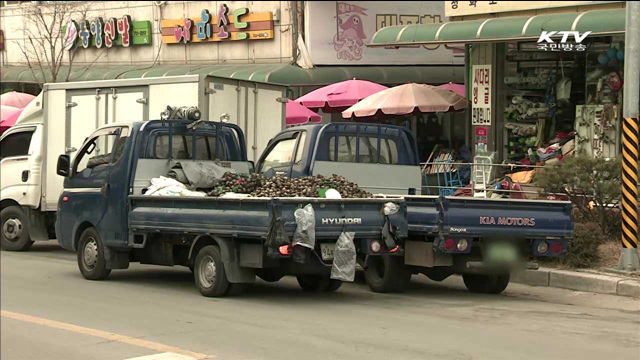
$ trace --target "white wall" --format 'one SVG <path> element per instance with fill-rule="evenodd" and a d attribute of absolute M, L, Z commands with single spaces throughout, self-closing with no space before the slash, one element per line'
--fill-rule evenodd
<path fill-rule="evenodd" d="M 115 46 L 110 49 L 78 48 L 74 63 L 80 65 L 94 64 L 99 65 L 123 65 L 152 64 L 160 50 L 157 64 L 224 64 L 259 63 L 286 63 L 291 61 L 292 47 L 292 25 L 288 1 L 226 1 L 222 2 L 204 1 L 167 1 L 161 6 L 156 6 L 154 1 L 98 1 L 93 3 L 88 14 L 89 19 L 100 16 L 104 19 L 111 17 L 119 18 L 126 14 L 130 15 L 133 21 L 152 21 L 152 45 L 124 47 Z M 275 12 L 280 8 L 280 21 L 274 21 L 274 38 L 266 40 L 238 41 L 218 43 L 162 44 L 160 26 L 160 19 L 200 18 L 201 9 L 208 9 L 213 17 L 220 3 L 228 4 L 230 13 L 237 8 L 248 7 L 250 12 L 258 13 L 265 12 Z M 30 24 L 23 17 L 26 6 L 17 5 L 0 7 L 0 27 L 5 33 L 5 48 L 2 52 L 2 65 L 26 65 L 25 60 L 19 46 L 25 42 L 24 28 Z"/>

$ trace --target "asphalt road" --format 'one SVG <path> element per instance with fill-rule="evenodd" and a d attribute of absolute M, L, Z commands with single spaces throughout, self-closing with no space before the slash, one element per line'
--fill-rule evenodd
<path fill-rule="evenodd" d="M 184 360 L 197 358 L 298 360 L 329 359 L 592 359 L 640 359 L 640 301 L 636 299 L 512 284 L 499 296 L 469 294 L 458 277 L 437 284 L 422 276 L 414 276 L 409 290 L 403 294 L 377 294 L 371 292 L 361 279 L 330 294 L 313 294 L 302 292 L 293 278 L 286 278 L 277 283 L 258 282 L 242 296 L 235 298 L 206 298 L 199 295 L 188 269 L 131 264 L 130 270 L 113 271 L 108 281 L 96 282 L 84 280 L 77 269 L 75 254 L 66 252 L 52 242 L 34 245 L 28 253 L 1 252 L 1 329 L 0 357 L 4 360 L 72 360 L 107 359 Z"/>

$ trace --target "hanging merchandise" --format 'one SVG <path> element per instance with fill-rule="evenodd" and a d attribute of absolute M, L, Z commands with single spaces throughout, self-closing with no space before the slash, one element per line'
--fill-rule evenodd
<path fill-rule="evenodd" d="M 607 82 L 607 84 L 612 91 L 617 92 L 621 90 L 623 85 L 623 82 L 617 72 L 613 72 L 608 75 Z"/>
<path fill-rule="evenodd" d="M 603 65 L 607 65 L 609 61 L 609 58 L 606 52 L 603 52 L 599 54 L 597 58 L 599 64 Z"/>
<path fill-rule="evenodd" d="M 618 135 L 620 132 L 619 109 L 617 105 L 604 104 L 602 105 L 580 105 L 576 106 L 576 117 L 575 121 L 576 137 L 576 152 L 588 155 L 597 158 L 616 158 L 618 154 L 618 148 L 619 140 Z"/>

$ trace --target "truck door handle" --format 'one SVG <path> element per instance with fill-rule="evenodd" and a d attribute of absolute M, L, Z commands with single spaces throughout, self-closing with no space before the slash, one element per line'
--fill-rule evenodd
<path fill-rule="evenodd" d="M 21 178 L 22 182 L 27 182 L 29 178 L 29 170 L 25 170 L 22 172 L 22 176 Z"/>
<path fill-rule="evenodd" d="M 109 184 L 106 184 L 101 187 L 101 192 L 104 194 L 102 195 L 108 196 L 109 194 L 110 188 Z"/>

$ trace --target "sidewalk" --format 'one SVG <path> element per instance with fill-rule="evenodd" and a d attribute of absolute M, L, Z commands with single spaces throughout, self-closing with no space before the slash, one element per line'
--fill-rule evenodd
<path fill-rule="evenodd" d="M 575 271 L 565 270 L 560 270 L 549 268 L 541 268 L 538 270 L 529 270 L 512 274 L 511 281 L 517 283 L 535 286 L 546 286 L 574 290 L 640 298 L 640 276 L 625 275 L 612 271 L 579 270 Z"/>

